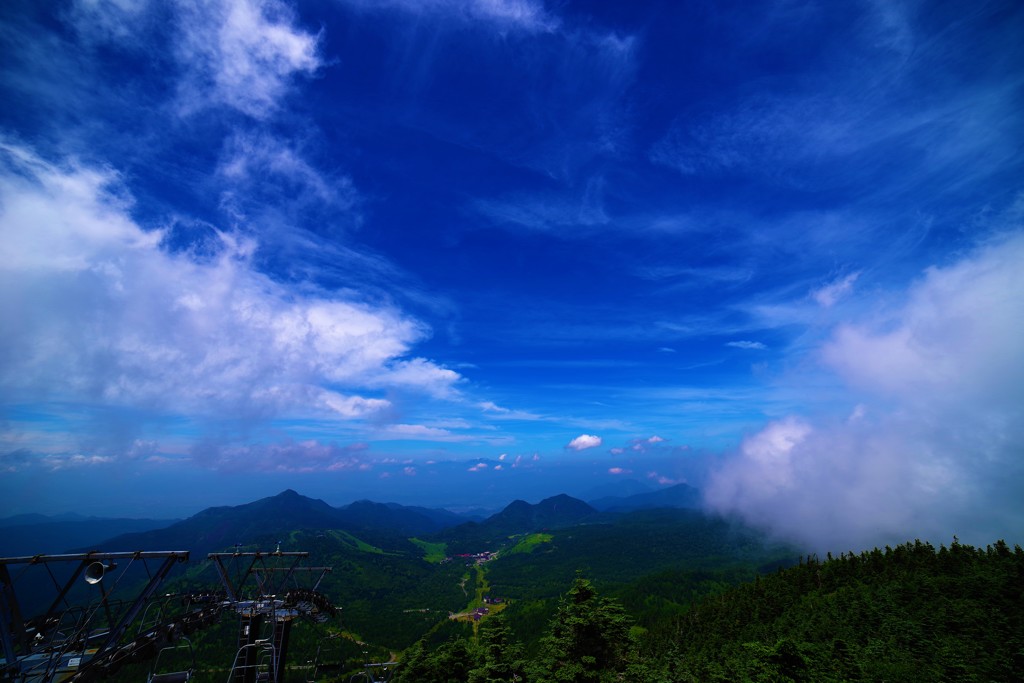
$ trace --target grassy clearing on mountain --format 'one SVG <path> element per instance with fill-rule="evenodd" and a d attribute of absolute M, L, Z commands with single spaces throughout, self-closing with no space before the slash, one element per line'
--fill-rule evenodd
<path fill-rule="evenodd" d="M 447 544 L 443 542 L 432 542 L 426 541 L 416 538 L 410 538 L 409 541 L 423 550 L 423 559 L 432 564 L 438 564 L 442 562 L 446 559 Z"/>
<path fill-rule="evenodd" d="M 548 533 L 533 533 L 525 536 L 509 549 L 502 551 L 502 555 L 511 555 L 525 553 L 530 553 L 537 549 L 542 543 L 550 543 L 554 537 Z"/>

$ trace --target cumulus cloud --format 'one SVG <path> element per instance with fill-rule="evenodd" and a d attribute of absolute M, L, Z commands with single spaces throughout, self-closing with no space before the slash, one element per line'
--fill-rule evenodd
<path fill-rule="evenodd" d="M 321 400 L 326 407 L 343 417 L 350 418 L 363 417 L 391 407 L 391 402 L 384 399 L 366 398 L 358 396 L 345 396 L 332 391 L 324 390 L 321 394 Z"/>
<path fill-rule="evenodd" d="M 601 446 L 602 440 L 599 436 L 586 434 L 583 434 L 571 440 L 566 446 L 567 449 L 578 451 L 582 451 L 587 449 Z"/>
<path fill-rule="evenodd" d="M 1024 534 L 1024 512 L 1019 503 L 1024 493 L 1024 346 L 1024 234 L 1018 233 L 992 240 L 953 264 L 932 267 L 904 293 L 902 306 L 889 314 L 839 325 L 820 352 L 825 366 L 840 375 L 860 399 L 847 419 L 789 417 L 774 422 L 752 436 L 709 478 L 706 500 L 714 509 L 737 512 L 749 520 L 820 548 L 849 549 L 921 536 L 943 542 L 955 535 L 981 544 L 1000 536 Z"/>
<path fill-rule="evenodd" d="M 463 379 L 457 372 L 438 365 L 424 358 L 415 358 L 408 360 L 396 360 L 386 366 L 380 367 L 372 376 L 368 376 L 368 386 L 384 388 L 398 386 L 420 390 L 438 398 L 449 398 L 457 393 L 455 386 Z"/>
<path fill-rule="evenodd" d="M 108 169 L 52 164 L 17 146 L 0 143 L 0 290 L 0 318 L 6 322 L 0 346 L 0 381 L 7 401 L 54 401 L 99 407 L 125 406 L 177 415 L 217 415 L 225 419 L 315 416 L 354 420 L 390 408 L 390 400 L 366 393 L 408 391 L 435 397 L 454 397 L 460 375 L 422 358 L 405 358 L 410 348 L 429 332 L 422 324 L 390 306 L 374 306 L 312 290 L 295 291 L 256 271 L 251 261 L 256 244 L 213 230 L 215 247 L 203 258 L 165 248 L 165 231 L 142 229 L 130 216 L 131 199 L 119 186 L 117 174 Z"/>

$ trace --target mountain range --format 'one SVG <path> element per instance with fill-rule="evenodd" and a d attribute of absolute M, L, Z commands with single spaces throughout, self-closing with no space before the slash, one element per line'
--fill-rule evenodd
<path fill-rule="evenodd" d="M 0 556 L 10 556 L 100 549 L 110 551 L 189 549 L 199 558 L 210 552 L 286 535 L 297 530 L 343 530 L 376 545 L 387 546 L 408 538 L 441 534 L 447 538 L 458 537 L 471 544 L 509 535 L 608 520 L 606 515 L 656 507 L 695 508 L 699 497 L 696 490 L 684 484 L 653 491 L 639 484 L 618 491 L 643 490 L 633 495 L 600 497 L 591 504 L 561 493 L 534 504 L 515 499 L 502 510 L 486 518 L 439 509 L 361 500 L 336 508 L 322 500 L 309 498 L 289 489 L 277 495 L 236 506 L 210 507 L 184 520 L 126 519 L 105 519 L 68 515 L 53 517 L 21 515 L 0 520 Z"/>

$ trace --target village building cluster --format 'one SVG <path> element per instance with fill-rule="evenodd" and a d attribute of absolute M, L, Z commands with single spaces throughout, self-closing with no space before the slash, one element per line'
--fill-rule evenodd
<path fill-rule="evenodd" d="M 477 553 L 462 553 L 454 555 L 454 558 L 446 558 L 445 562 L 453 559 L 457 559 L 465 562 L 466 566 L 481 565 L 498 557 L 498 552 L 484 551 Z"/>

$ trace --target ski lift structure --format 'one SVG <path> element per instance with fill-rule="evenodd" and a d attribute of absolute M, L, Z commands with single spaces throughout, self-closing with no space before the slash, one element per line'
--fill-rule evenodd
<path fill-rule="evenodd" d="M 303 567 L 299 564 L 310 555 L 306 551 L 280 551 L 280 541 L 276 550 L 269 552 L 246 552 L 210 553 L 208 557 L 216 569 L 225 590 L 228 608 L 236 613 L 239 619 L 238 644 L 228 683 L 255 683 L 262 681 L 281 683 L 284 679 L 292 625 L 296 619 L 305 618 L 321 624 L 337 615 L 337 610 L 318 589 L 323 578 L 332 571 L 330 567 Z M 304 588 L 299 583 L 312 584 Z"/>
<path fill-rule="evenodd" d="M 87 553 L 0 558 L 0 642 L 3 652 L 0 681 L 65 681 L 78 682 L 102 680 L 126 662 L 136 660 L 174 638 L 174 632 L 168 627 L 157 627 L 124 643 L 130 627 L 156 592 L 175 564 L 188 561 L 188 551 L 165 551 L 104 553 L 95 551 Z M 31 618 L 25 618 L 26 602 L 18 590 L 19 580 L 28 585 L 31 597 L 38 597 L 48 582 L 52 589 L 53 599 L 42 613 Z M 136 580 L 144 573 L 144 586 L 133 599 L 117 599 L 112 596 L 124 584 L 137 585 Z"/>
<path fill-rule="evenodd" d="M 307 683 L 314 683 L 325 675 L 332 675 L 336 680 L 344 669 L 345 664 L 342 647 L 345 637 L 342 633 L 333 632 L 321 637 L 318 642 L 316 651 L 313 659 L 307 663 L 308 674 Z"/>
<path fill-rule="evenodd" d="M 157 594 L 174 565 L 188 561 L 189 551 L 94 552 L 74 554 L 0 558 L 0 642 L 3 658 L 0 664 L 0 683 L 87 683 L 105 680 L 126 664 L 152 661 L 147 683 L 184 683 L 195 674 L 195 651 L 187 636 L 218 621 L 224 614 L 233 613 L 239 618 L 238 644 L 228 683 L 283 682 L 292 623 L 302 617 L 322 624 L 336 615 L 338 610 L 318 588 L 331 567 L 300 567 L 308 552 L 281 552 L 280 543 L 274 552 L 211 553 L 208 557 L 216 569 L 225 590 L 183 594 Z M 53 594 L 41 604 L 49 605 L 35 617 L 25 618 L 48 584 Z M 142 585 L 132 598 L 118 599 L 113 594 L 133 592 Z"/>

